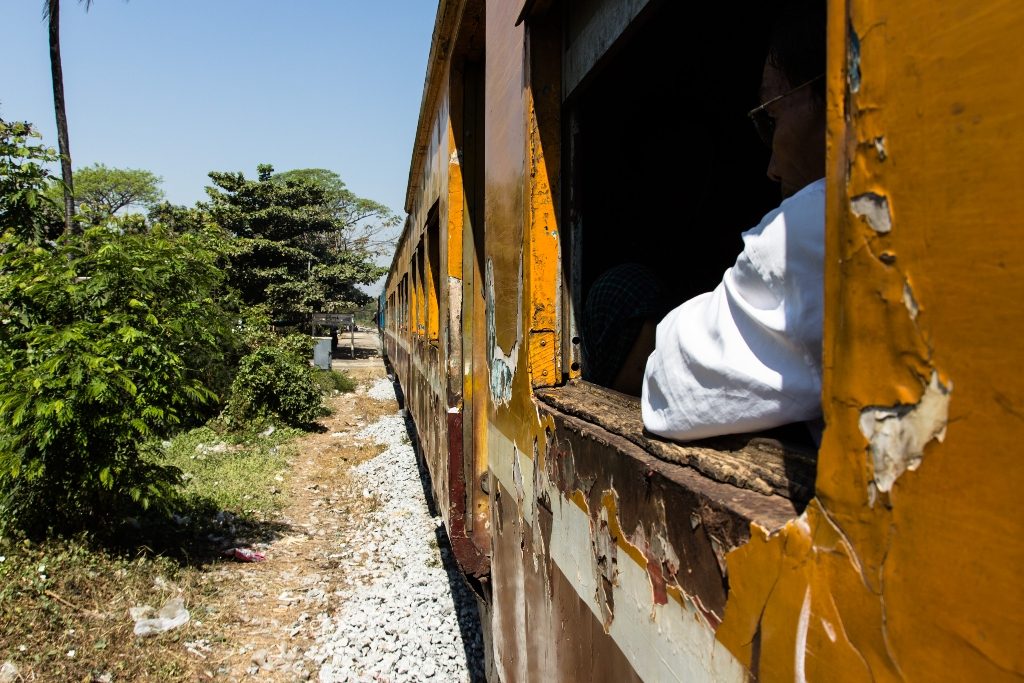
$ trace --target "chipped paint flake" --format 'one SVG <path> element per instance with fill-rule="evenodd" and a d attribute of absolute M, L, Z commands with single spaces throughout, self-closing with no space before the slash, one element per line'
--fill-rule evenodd
<path fill-rule="evenodd" d="M 946 385 L 939 381 L 937 373 L 933 371 L 930 382 L 917 405 L 899 405 L 892 407 L 869 407 L 862 410 L 860 417 L 860 430 L 868 441 L 874 472 L 873 486 L 879 491 L 888 492 L 899 477 L 907 470 L 916 470 L 923 459 L 925 446 L 933 440 L 943 441 L 948 417 L 948 407 L 953 383 Z"/>
<path fill-rule="evenodd" d="M 807 638 L 811 607 L 811 587 L 807 586 L 802 604 L 797 626 L 794 668 L 794 680 L 800 683 L 806 682 L 805 666 L 807 647 Z"/>
<path fill-rule="evenodd" d="M 595 579 L 596 589 L 595 599 L 602 611 L 602 623 L 606 634 L 614 619 L 614 588 L 619 582 L 618 557 L 618 539 L 614 532 L 617 527 L 617 523 L 610 523 L 608 506 L 602 506 L 599 513 L 596 527 L 592 536 L 592 541 L 594 556 Z"/>
<path fill-rule="evenodd" d="M 892 223 L 888 200 L 885 196 L 872 192 L 855 196 L 851 200 L 851 209 L 854 214 L 866 221 L 871 228 L 880 234 L 885 234 L 890 232 L 892 228 Z"/>
<path fill-rule="evenodd" d="M 919 306 L 914 296 L 911 288 L 909 282 L 905 282 L 903 290 L 903 300 L 912 320 L 916 321 L 920 311 Z"/>
<path fill-rule="evenodd" d="M 834 626 L 830 622 L 823 618 L 820 619 L 822 627 L 831 643 L 836 643 L 837 639 L 836 632 Z"/>
<path fill-rule="evenodd" d="M 861 82 L 860 59 L 860 39 L 852 25 L 848 25 L 848 52 L 847 56 L 848 66 L 847 70 L 849 87 L 851 92 L 856 93 L 859 91 Z"/>
<path fill-rule="evenodd" d="M 885 140 L 884 136 L 878 136 L 873 139 L 873 144 L 876 150 L 876 152 L 880 161 L 885 161 L 887 157 L 887 152 L 885 144 Z"/>
<path fill-rule="evenodd" d="M 495 297 L 493 263 L 489 258 L 487 262 L 485 276 L 486 298 L 486 322 L 488 365 L 490 370 L 489 386 L 492 398 L 496 406 L 507 405 L 511 399 L 513 382 L 519 357 L 519 350 L 522 340 L 523 258 L 520 251 L 516 298 L 517 306 L 516 340 L 506 354 L 497 343 L 495 312 Z"/>

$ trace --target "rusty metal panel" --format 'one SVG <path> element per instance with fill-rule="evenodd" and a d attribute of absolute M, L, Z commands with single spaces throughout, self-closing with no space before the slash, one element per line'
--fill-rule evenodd
<path fill-rule="evenodd" d="M 493 505 L 495 520 L 495 553 L 502 561 L 493 568 L 494 592 L 495 596 L 492 633 L 495 643 L 495 663 L 501 680 L 506 682 L 551 680 L 566 681 L 633 681 L 640 680 L 619 648 L 607 637 L 601 624 L 576 592 L 572 584 L 550 560 L 538 554 L 547 545 L 547 539 L 536 535 L 533 528 L 524 528 L 517 523 L 519 516 L 513 493 L 499 486 L 494 493 Z M 549 538 L 551 527 L 550 512 L 540 526 Z"/>
<path fill-rule="evenodd" d="M 743 668 L 715 640 L 714 632 L 725 602 L 724 556 L 729 549 L 746 542 L 751 516 L 779 525 L 793 513 L 789 503 L 702 479 L 681 467 L 657 461 L 626 440 L 539 405 L 542 419 L 549 425 L 546 438 L 529 454 L 492 431 L 490 438 L 494 479 L 492 576 L 494 583 L 494 643 L 504 680 L 575 680 L 572 672 L 588 672 L 593 680 L 742 680 Z M 571 624 L 564 619 L 566 614 L 577 615 Z"/>
<path fill-rule="evenodd" d="M 887 3 L 874 0 L 848 0 L 829 3 L 829 130 L 824 403 L 827 427 L 819 457 L 817 496 L 803 516 L 774 534 L 756 528 L 751 542 L 728 559 L 732 590 L 719 638 L 765 679 L 1019 680 L 1024 671 L 1024 596 L 1018 573 L 1024 562 L 1024 517 L 1014 512 L 1024 480 L 1019 458 L 1024 382 L 1019 372 L 1021 316 L 1008 314 L 1007 304 L 1024 296 L 1024 247 L 1018 225 L 1024 209 L 1018 171 L 1024 151 L 1023 4 L 985 0 Z"/>

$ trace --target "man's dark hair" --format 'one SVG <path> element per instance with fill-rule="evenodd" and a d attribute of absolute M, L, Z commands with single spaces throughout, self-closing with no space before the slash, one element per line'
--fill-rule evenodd
<path fill-rule="evenodd" d="M 825 73 L 826 61 L 826 0 L 787 0 L 781 4 L 780 10 L 771 32 L 767 59 L 770 64 L 779 69 L 793 88 Z M 810 86 L 817 102 L 823 106 L 825 102 L 825 81 L 821 79 Z"/>

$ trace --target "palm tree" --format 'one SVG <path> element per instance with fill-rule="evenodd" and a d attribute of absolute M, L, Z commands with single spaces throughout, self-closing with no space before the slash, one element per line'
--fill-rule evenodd
<path fill-rule="evenodd" d="M 65 221 L 65 233 L 71 233 L 74 229 L 73 219 L 75 212 L 72 172 L 71 155 L 69 146 L 67 116 L 64 95 L 59 33 L 59 22 L 60 0 L 46 0 L 44 7 L 44 17 L 48 19 L 51 72 L 57 128 L 58 146 L 61 158 L 61 170 L 64 187 Z M 92 0 L 79 0 L 85 3 L 87 12 L 91 4 Z"/>

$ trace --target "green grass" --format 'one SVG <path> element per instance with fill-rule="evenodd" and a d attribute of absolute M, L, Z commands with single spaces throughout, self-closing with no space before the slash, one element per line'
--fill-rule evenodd
<path fill-rule="evenodd" d="M 322 392 L 329 394 L 334 391 L 342 393 L 349 393 L 355 390 L 357 385 L 355 380 L 350 377 L 347 373 L 328 370 L 317 370 L 315 374 L 315 379 Z"/>
<path fill-rule="evenodd" d="M 186 432 L 157 448 L 154 460 L 179 467 L 185 476 L 179 521 L 144 516 L 114 534 L 110 529 L 71 538 L 52 538 L 40 543 L 0 536 L 0 662 L 11 661 L 19 670 L 22 680 L 59 681 L 89 681 L 108 673 L 113 680 L 194 680 L 198 661 L 184 649 L 184 642 L 197 638 L 196 622 L 212 619 L 203 606 L 211 586 L 201 579 L 209 562 L 220 562 L 221 543 L 279 533 L 279 522 L 272 519 L 286 502 L 280 492 L 291 447 L 288 442 L 303 432 L 297 429 L 254 425 L 241 432 L 227 432 L 216 423 Z M 135 638 L 128 609 L 144 603 L 157 608 L 180 590 L 194 621 L 174 631 L 147 638 Z M 218 520 L 220 511 L 227 511 L 229 521 Z"/>
<path fill-rule="evenodd" d="M 286 442 L 303 432 L 296 429 L 284 427 L 263 428 L 259 425 L 240 433 L 219 433 L 207 425 L 176 436 L 164 449 L 160 463 L 179 467 L 184 473 L 183 497 L 186 503 L 197 508 L 226 510 L 238 515 L 264 517 L 279 509 L 283 503 L 281 496 L 274 492 L 281 487 L 277 477 L 286 469 L 288 450 Z"/>

